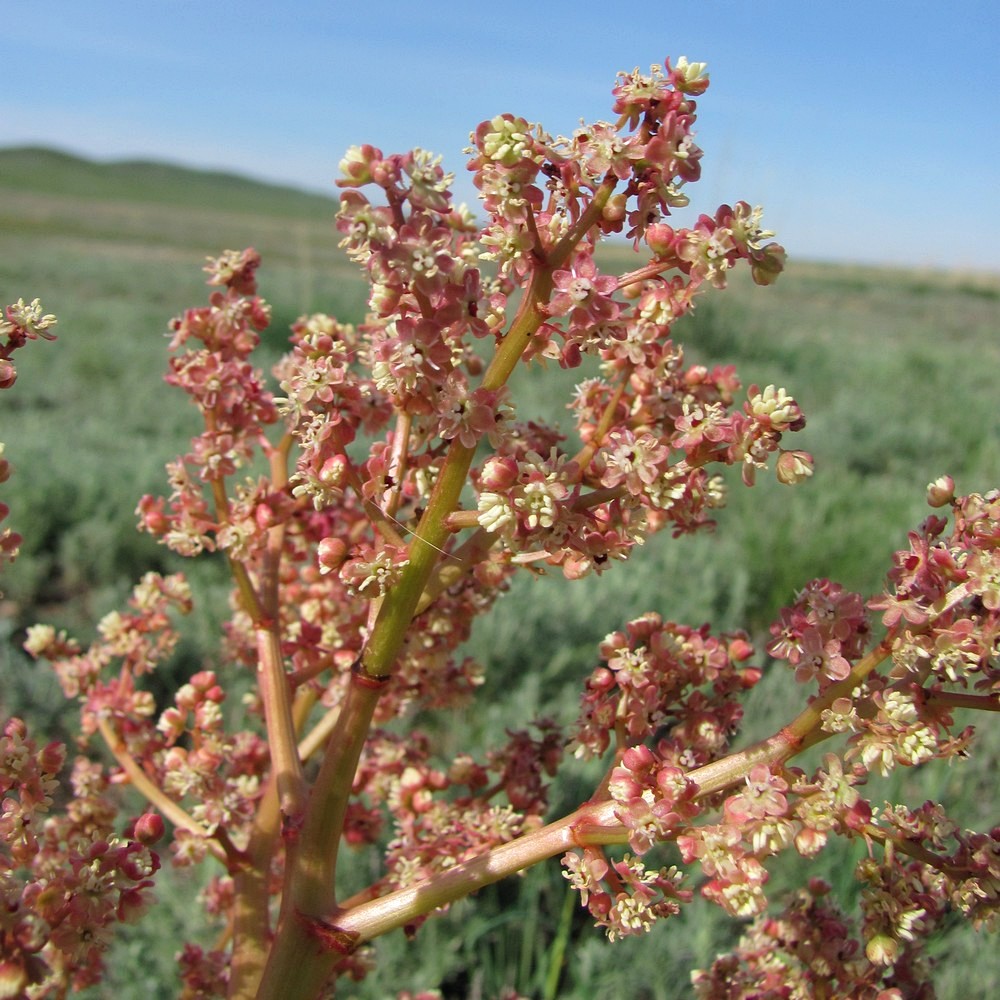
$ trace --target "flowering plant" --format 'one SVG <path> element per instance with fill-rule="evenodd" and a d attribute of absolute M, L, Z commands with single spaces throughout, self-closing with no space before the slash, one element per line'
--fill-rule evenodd
<path fill-rule="evenodd" d="M 56 809 L 65 748 L 38 745 L 19 719 L 8 720 L 1 743 L 0 996 L 52 997 L 99 980 L 108 931 L 147 906 L 168 823 L 173 865 L 214 858 L 221 866 L 204 899 L 227 929 L 217 945 L 187 944 L 179 962 L 188 996 L 319 997 L 338 976 L 363 977 L 371 959 L 365 943 L 397 927 L 413 932 L 435 911 L 502 877 L 557 856 L 582 904 L 611 939 L 643 933 L 690 902 L 697 888 L 731 915 L 755 920 L 737 951 L 693 976 L 698 996 L 814 995 L 892 999 L 919 995 L 928 974 L 920 945 L 949 911 L 981 924 L 995 920 L 1000 874 L 1000 831 L 962 831 L 937 804 L 874 806 L 861 794 L 867 774 L 969 754 L 973 728 L 956 729 L 956 711 L 997 709 L 1000 590 L 1000 493 L 959 497 L 946 477 L 928 490 L 934 510 L 896 558 L 884 593 L 869 601 L 825 579 L 808 582 L 772 628 L 768 654 L 787 663 L 808 693 L 802 711 L 768 739 L 735 751 L 742 695 L 761 678 L 748 637 L 640 615 L 606 638 L 572 724 L 540 719 L 478 758 L 464 751 L 442 765 L 412 721 L 417 710 L 451 711 L 473 700 L 484 668 L 461 654 L 472 626 L 520 572 L 558 570 L 569 580 L 610 572 L 652 533 L 699 531 L 726 499 L 720 468 L 737 465 L 747 487 L 770 465 L 785 485 L 811 477 L 812 456 L 783 444 L 806 420 L 784 388 L 741 385 L 734 368 L 688 364 L 671 331 L 705 287 L 724 288 L 731 269 L 745 265 L 760 286 L 777 279 L 786 256 L 748 202 L 724 205 L 685 228 L 667 223 L 699 176 L 701 152 L 691 139 L 697 99 L 709 86 L 703 65 L 681 61 L 618 77 L 611 121 L 581 127 L 567 139 L 507 114 L 482 123 L 472 136 L 469 165 L 489 219 L 483 227 L 450 200 L 450 178 L 425 151 L 389 156 L 367 145 L 346 154 L 337 229 L 370 285 L 368 317 L 356 327 L 322 314 L 299 318 L 271 390 L 252 360 L 270 313 L 256 288 L 257 253 L 228 251 L 208 265 L 210 301 L 173 321 L 169 382 L 188 395 L 204 422 L 188 453 L 167 465 L 170 495 L 139 500 L 139 526 L 182 557 L 221 552 L 234 580 L 220 668 L 199 671 L 159 705 L 146 680 L 176 648 L 176 616 L 192 611 L 193 595 L 183 575 L 145 574 L 124 611 L 103 617 L 89 647 L 44 624 L 29 630 L 26 650 L 52 664 L 67 697 L 80 701 L 82 740 L 99 736 L 115 760 L 108 768 L 80 757 L 72 769 L 72 801 Z M 865 843 L 863 921 L 858 933 L 815 879 L 777 917 L 766 914 L 767 860 L 789 849 L 811 859 L 834 834 Z M 577 440 L 517 415 L 508 380 L 520 363 L 585 370 L 570 402 Z M 560 819 L 548 819 L 548 788 L 566 752 L 605 763 L 588 800 Z M 13 352 L 54 325 L 37 303 L 9 306 L 0 327 L 0 387 L 14 384 Z M 360 894 L 337 894 L 341 848 L 382 852 L 381 874 Z M 615 233 L 648 250 L 648 261 L 621 275 L 601 272 L 597 244 Z M 146 798 L 146 812 L 122 824 L 115 787 L 127 783 Z M 791 763 L 802 751 L 828 740 L 834 747 L 810 773 Z M 239 713 L 225 706 L 245 668 L 255 681 Z M 656 844 L 675 844 L 676 866 L 649 864 Z M 17 535 L 0 534 L 2 558 L 16 555 Z M 868 612 L 883 613 L 877 637 Z"/>

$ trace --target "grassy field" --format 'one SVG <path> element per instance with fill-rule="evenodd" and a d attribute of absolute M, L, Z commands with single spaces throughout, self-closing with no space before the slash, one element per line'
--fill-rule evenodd
<path fill-rule="evenodd" d="M 749 628 L 757 637 L 803 582 L 826 575 L 866 594 L 879 590 L 891 554 L 926 514 L 925 484 L 947 471 L 965 493 L 1000 486 L 1000 414 L 995 386 L 1000 363 L 1000 278 L 826 265 L 794 261 L 775 287 L 759 290 L 740 279 L 724 294 L 706 298 L 678 333 L 693 360 L 736 363 L 745 382 L 782 384 L 797 397 L 809 420 L 796 445 L 814 452 L 819 470 L 812 481 L 791 491 L 768 480 L 747 491 L 735 481 L 716 533 L 680 540 L 654 539 L 629 566 L 568 588 L 559 578 L 523 579 L 478 628 L 469 651 L 488 667 L 482 707 L 447 725 L 446 751 L 476 745 L 538 713 L 573 719 L 581 681 L 594 663 L 596 642 L 628 618 L 650 609 L 679 621 Z M 26 625 L 39 619 L 70 626 L 85 638 L 87 623 L 116 605 L 142 570 L 173 565 L 160 548 L 136 532 L 133 511 L 140 494 L 164 490 L 163 462 L 185 449 L 196 420 L 162 381 L 169 318 L 206 297 L 200 268 L 206 255 L 254 244 L 262 254 L 261 291 L 275 308 L 262 363 L 280 353 L 289 323 L 302 313 L 321 309 L 351 320 L 363 314 L 365 292 L 354 267 L 337 251 L 330 199 L 151 164 L 94 165 L 42 150 L 0 151 L 0 298 L 37 297 L 60 318 L 57 343 L 33 345 L 18 355 L 19 384 L 1 398 L 0 434 L 16 474 L 2 489 L 12 525 L 26 537 L 22 556 L 3 576 L 0 709 L 24 713 L 57 733 L 68 723 L 53 682 L 27 665 L 16 649 Z M 393 981 L 376 976 L 342 995 L 381 998 L 396 988 L 442 987 L 447 997 L 494 996 L 505 983 L 530 996 L 540 995 L 566 894 L 555 864 L 484 892 L 423 929 L 413 944 L 394 934 L 379 943 Z M 650 939 L 608 945 L 583 917 L 573 916 L 562 997 L 619 996 L 660 1000 L 688 996 L 687 969 L 704 964 L 738 932 L 713 907 L 695 903 L 679 921 L 659 926 Z M 193 920 L 186 887 L 168 876 L 161 891 L 173 928 L 124 938 L 114 965 L 122 974 L 95 996 L 174 997 L 173 951 Z M 984 732 L 981 752 L 966 766 L 913 771 L 888 784 L 884 795 L 942 799 L 963 821 L 981 828 L 995 822 L 993 765 L 1000 739 Z M 988 996 L 1000 983 L 999 951 L 960 926 L 937 943 L 939 997 Z M 746 741 L 787 720 L 800 696 L 777 668 L 752 695 Z M 521 411 L 568 422 L 552 381 L 572 385 L 574 373 L 519 371 L 512 387 Z M 848 898 L 853 893 L 849 852 L 834 850 L 823 858 L 824 872 Z M 211 654 L 212 610 L 194 623 L 185 654 L 198 664 Z M 569 807 L 586 793 L 588 774 L 578 768 L 557 791 L 557 807 Z M 194 570 L 195 581 L 217 598 L 219 574 L 212 564 Z M 775 885 L 793 886 L 804 868 L 792 859 L 775 870 Z"/>

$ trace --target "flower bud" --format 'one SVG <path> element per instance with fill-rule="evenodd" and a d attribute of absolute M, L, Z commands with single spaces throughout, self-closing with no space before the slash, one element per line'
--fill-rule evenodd
<path fill-rule="evenodd" d="M 342 186 L 361 186 L 371 182 L 373 178 L 373 165 L 383 158 L 381 151 L 370 145 L 366 144 L 361 146 L 355 145 L 350 147 L 339 163 L 339 169 L 345 178 L 338 183 Z"/>
<path fill-rule="evenodd" d="M 170 519 L 164 510 L 164 503 L 162 499 L 157 499 L 149 495 L 145 495 L 141 499 L 135 513 L 139 516 L 142 529 L 155 536 L 165 535 L 170 528 Z"/>
<path fill-rule="evenodd" d="M 257 505 L 254 511 L 254 520 L 257 526 L 261 531 L 265 531 L 272 527 L 276 521 L 275 515 L 273 510 L 267 503 L 262 503 Z"/>
<path fill-rule="evenodd" d="M 665 256 L 673 251 L 675 238 L 675 232 L 672 227 L 664 223 L 655 223 L 647 227 L 645 234 L 645 240 L 650 249 L 655 256 Z"/>
<path fill-rule="evenodd" d="M 686 385 L 691 386 L 697 386 L 703 384 L 707 378 L 709 373 L 706 366 L 699 364 L 693 364 L 684 373 L 683 377 Z"/>
<path fill-rule="evenodd" d="M 64 765 L 66 754 L 66 749 L 65 745 L 56 741 L 52 741 L 41 750 L 38 757 L 39 766 L 43 773 L 53 775 L 58 774 Z"/>
<path fill-rule="evenodd" d="M 134 833 L 136 840 L 147 846 L 154 844 L 163 836 L 165 829 L 164 821 L 158 813 L 151 812 L 142 814 L 135 822 Z"/>
<path fill-rule="evenodd" d="M 609 198 L 602 211 L 602 216 L 606 221 L 615 222 L 620 222 L 625 219 L 626 211 L 626 204 L 627 200 L 624 193 L 620 192 L 613 195 Z"/>
<path fill-rule="evenodd" d="M 23 720 L 17 717 L 13 717 L 7 721 L 3 728 L 4 735 L 19 741 L 23 741 L 27 736 L 27 727 Z"/>
<path fill-rule="evenodd" d="M 616 683 L 614 672 L 605 667 L 599 667 L 594 672 L 588 682 L 588 688 L 599 691 L 605 691 L 610 690 Z"/>
<path fill-rule="evenodd" d="M 955 484 L 952 476 L 944 475 L 930 483 L 927 488 L 927 503 L 934 508 L 939 508 L 951 504 L 955 498 Z"/>
<path fill-rule="evenodd" d="M 801 482 L 813 475 L 814 467 L 813 458 L 809 453 L 802 451 L 783 451 L 776 462 L 776 473 L 778 481 L 785 485 L 793 485 Z"/>
<path fill-rule="evenodd" d="M 493 491 L 502 491 L 508 489 L 516 480 L 518 473 L 518 464 L 512 457 L 504 457 L 492 457 L 485 464 L 480 479 L 480 487 Z"/>
<path fill-rule="evenodd" d="M 873 936 L 866 944 L 865 953 L 869 961 L 876 965 L 890 965 L 894 963 L 899 953 L 899 942 L 885 933 Z"/>
<path fill-rule="evenodd" d="M 344 561 L 347 553 L 347 547 L 342 539 L 333 536 L 322 539 L 319 543 L 317 550 L 321 573 L 327 573 L 338 569 Z"/>
<path fill-rule="evenodd" d="M 592 560 L 585 558 L 571 558 L 566 559 L 562 564 L 562 568 L 564 576 L 567 580 L 574 580 L 581 579 L 590 573 L 593 567 Z"/>
<path fill-rule="evenodd" d="M 815 898 L 820 898 L 827 895 L 832 891 L 832 887 L 829 882 L 819 877 L 813 877 L 808 880 L 808 889 L 811 895 Z"/>
<path fill-rule="evenodd" d="M 703 62 L 690 63 L 685 56 L 681 56 L 670 72 L 670 79 L 676 89 L 685 94 L 694 95 L 699 95 L 705 92 L 710 84 L 707 72 L 707 63 Z"/>
<path fill-rule="evenodd" d="M 733 639 L 729 645 L 728 653 L 731 660 L 738 662 L 742 662 L 753 656 L 754 650 L 753 646 L 746 640 L 738 637 Z"/>

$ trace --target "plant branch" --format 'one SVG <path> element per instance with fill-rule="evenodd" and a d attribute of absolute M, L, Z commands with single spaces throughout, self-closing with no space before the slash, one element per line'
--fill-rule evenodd
<path fill-rule="evenodd" d="M 991 712 L 1000 712 L 1000 695 L 974 695 L 957 692 L 951 692 L 931 690 L 927 692 L 926 699 L 927 703 L 936 707 L 959 708 Z"/>
<path fill-rule="evenodd" d="M 292 711 L 291 686 L 284 667 L 277 622 L 266 627 L 260 626 L 255 630 L 257 647 L 259 689 L 264 711 L 273 770 L 275 774 L 282 811 L 290 818 L 300 817 L 306 804 L 306 784 L 296 746 L 295 727 Z"/>
<path fill-rule="evenodd" d="M 335 875 L 338 849 L 351 789 L 351 784 L 380 692 L 381 685 L 356 672 L 352 678 L 329 740 L 327 752 L 313 788 L 301 830 L 293 833 L 287 840 L 286 876 L 278 932 L 272 946 L 258 994 L 259 1000 L 280 1000 L 285 997 L 314 997 L 330 975 L 337 955 L 321 945 L 314 932 L 314 925 L 321 915 L 336 910 Z"/>
<path fill-rule="evenodd" d="M 623 371 L 616 387 L 603 411 L 599 422 L 586 445 L 574 456 L 573 460 L 580 468 L 582 474 L 611 428 L 617 409 L 622 397 L 633 367 L 630 365 Z"/>
<path fill-rule="evenodd" d="M 150 779 L 129 752 L 107 718 L 98 717 L 97 724 L 103 739 L 119 765 L 129 778 L 131 784 L 167 819 L 176 826 L 189 832 L 205 841 L 211 853 L 228 867 L 239 860 L 229 854 L 220 842 L 203 826 Z"/>

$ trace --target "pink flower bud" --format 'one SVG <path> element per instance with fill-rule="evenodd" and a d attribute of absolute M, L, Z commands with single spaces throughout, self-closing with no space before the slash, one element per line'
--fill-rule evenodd
<path fill-rule="evenodd" d="M 326 573 L 331 572 L 339 568 L 343 563 L 347 553 L 347 545 L 339 538 L 333 536 L 322 539 L 319 543 L 317 551 L 321 572 Z"/>
<path fill-rule="evenodd" d="M 588 687 L 594 690 L 603 691 L 610 690 L 616 684 L 614 672 L 605 667 L 599 667 L 593 673 L 588 683 Z"/>
<path fill-rule="evenodd" d="M 433 807 L 434 803 L 431 790 L 423 788 L 416 791 L 413 796 L 410 804 L 413 811 L 418 814 L 422 814 L 427 812 Z"/>
<path fill-rule="evenodd" d="M 135 513 L 139 516 L 142 528 L 154 536 L 164 535 L 170 529 L 170 520 L 164 511 L 164 500 L 160 498 L 155 498 L 150 495 L 145 495 L 141 499 Z"/>
<path fill-rule="evenodd" d="M 273 526 L 276 520 L 274 512 L 272 508 L 266 504 L 258 504 L 254 511 L 254 519 L 259 529 L 263 531 L 268 529 Z"/>
<path fill-rule="evenodd" d="M 709 373 L 707 368 L 704 365 L 696 364 L 690 366 L 684 373 L 684 381 L 689 386 L 696 386 L 704 383 Z"/>
<path fill-rule="evenodd" d="M 622 762 L 625 768 L 632 771 L 636 771 L 649 766 L 654 763 L 654 758 L 651 750 L 644 745 L 637 746 L 628 748 L 623 755 Z"/>
<path fill-rule="evenodd" d="M 736 638 L 730 643 L 728 652 L 731 660 L 741 662 L 748 659 L 753 655 L 754 649 L 752 645 L 744 639 L 740 638 Z"/>
<path fill-rule="evenodd" d="M 673 252 L 675 236 L 675 232 L 672 227 L 664 223 L 655 223 L 647 227 L 645 234 L 646 243 L 655 256 L 665 256 Z"/>
<path fill-rule="evenodd" d="M 590 573 L 593 565 L 591 559 L 581 558 L 574 558 L 570 557 L 563 562 L 562 567 L 564 577 L 568 580 L 576 580 L 582 578 Z"/>
<path fill-rule="evenodd" d="M 955 483 L 951 476 L 946 475 L 940 477 L 927 486 L 927 503 L 934 508 L 940 508 L 952 503 L 955 498 Z"/>
<path fill-rule="evenodd" d="M 813 475 L 814 468 L 813 458 L 809 453 L 802 451 L 783 451 L 776 462 L 776 473 L 779 482 L 785 485 L 793 485 L 801 482 Z"/>
<path fill-rule="evenodd" d="M 8 720 L 3 729 L 4 735 L 22 741 L 27 737 L 27 727 L 23 720 L 17 717 Z"/>
<path fill-rule="evenodd" d="M 164 835 L 165 825 L 161 816 L 157 813 L 150 812 L 142 815 L 135 821 L 134 834 L 135 838 L 141 843 L 148 846 L 154 844 Z"/>
<path fill-rule="evenodd" d="M 502 491 L 507 489 L 516 481 L 518 473 L 518 464 L 512 457 L 492 457 L 485 463 L 480 479 L 480 483 L 483 488 L 494 491 Z"/>
<path fill-rule="evenodd" d="M 197 672 L 190 677 L 189 682 L 195 689 L 202 693 L 206 691 L 215 684 L 216 675 L 212 670 L 204 670 Z"/>

